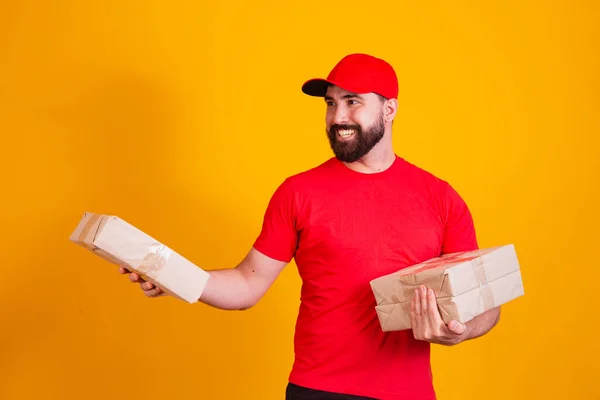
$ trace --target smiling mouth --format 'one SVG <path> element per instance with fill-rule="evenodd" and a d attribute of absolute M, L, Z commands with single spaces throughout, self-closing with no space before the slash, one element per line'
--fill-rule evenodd
<path fill-rule="evenodd" d="M 355 130 L 351 129 L 341 129 L 343 130 L 338 130 L 337 133 L 338 136 L 344 139 L 348 138 L 354 135 L 355 134 Z"/>

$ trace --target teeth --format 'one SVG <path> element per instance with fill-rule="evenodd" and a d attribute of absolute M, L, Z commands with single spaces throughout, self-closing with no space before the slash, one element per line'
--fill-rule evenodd
<path fill-rule="evenodd" d="M 350 136 L 354 133 L 354 130 L 342 130 L 338 131 L 338 133 L 341 137 L 346 138 Z"/>

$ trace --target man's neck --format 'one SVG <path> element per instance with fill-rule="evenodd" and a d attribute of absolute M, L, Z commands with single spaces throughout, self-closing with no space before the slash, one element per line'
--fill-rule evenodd
<path fill-rule="evenodd" d="M 373 148 L 370 152 L 360 159 L 352 163 L 343 163 L 349 168 L 357 172 L 368 174 L 377 173 L 387 170 L 395 161 L 396 157 L 391 144 L 384 143 L 380 143 Z"/>

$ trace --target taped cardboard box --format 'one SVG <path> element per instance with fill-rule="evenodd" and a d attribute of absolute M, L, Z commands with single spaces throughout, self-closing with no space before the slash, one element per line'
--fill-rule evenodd
<path fill-rule="evenodd" d="M 122 266 L 141 275 L 144 280 L 148 281 L 161 288 L 165 293 L 189 303 L 196 303 L 203 292 L 210 275 L 174 251 L 137 228 L 115 216 L 86 212 L 70 237 L 71 241 L 88 249 L 102 258 L 114 264 Z"/>
<path fill-rule="evenodd" d="M 376 311 L 383 331 L 397 331 L 411 328 L 410 313 L 411 303 L 415 289 L 422 285 L 434 290 L 441 316 L 447 325 L 452 319 L 464 323 L 485 312 L 525 294 L 518 260 L 513 244 L 474 251 L 447 254 L 372 280 L 370 284 L 376 299 Z"/>

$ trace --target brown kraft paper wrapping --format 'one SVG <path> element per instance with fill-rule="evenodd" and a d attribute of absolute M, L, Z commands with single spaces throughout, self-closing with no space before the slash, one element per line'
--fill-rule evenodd
<path fill-rule="evenodd" d="M 444 255 L 381 277 L 370 282 L 376 301 L 376 311 L 383 330 L 388 331 L 410 329 L 410 303 L 415 289 L 422 285 L 434 290 L 438 303 L 438 307 L 443 320 L 447 324 L 453 319 L 463 323 L 488 310 L 512 300 L 524 294 L 520 268 L 513 245 L 508 245 L 485 249 Z"/>
<path fill-rule="evenodd" d="M 190 303 L 196 302 L 202 293 L 210 275 L 196 266 L 166 246 L 119 218 L 107 215 L 91 213 L 85 213 L 75 230 L 70 237 L 71 241 L 84 247 L 105 260 L 139 274 L 143 279 L 152 283 L 171 296 Z"/>

